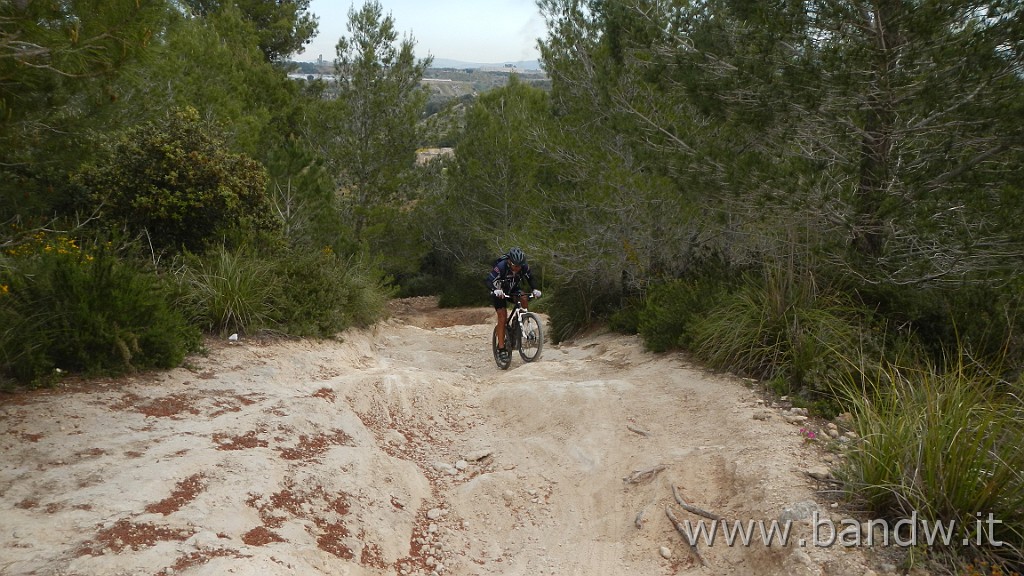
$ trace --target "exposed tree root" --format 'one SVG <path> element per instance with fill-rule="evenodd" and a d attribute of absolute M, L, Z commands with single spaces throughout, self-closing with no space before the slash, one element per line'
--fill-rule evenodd
<path fill-rule="evenodd" d="M 627 429 L 630 431 L 642 436 L 646 437 L 651 436 L 649 432 L 645 430 L 635 426 L 631 424 L 627 424 Z"/>
<path fill-rule="evenodd" d="M 647 482 L 651 480 L 659 473 L 666 469 L 666 465 L 662 464 L 659 464 L 646 470 L 634 471 L 628 476 L 622 479 L 624 482 L 632 484 L 638 484 Z"/>
<path fill-rule="evenodd" d="M 682 497 L 674 484 L 672 488 L 674 498 L 680 507 L 694 514 L 713 520 L 724 520 L 721 516 L 705 510 L 687 503 Z"/>
<path fill-rule="evenodd" d="M 703 557 L 698 548 L 696 539 L 690 531 L 688 526 L 679 521 L 673 513 L 670 507 L 666 506 L 666 514 L 676 530 L 682 537 L 689 546 L 691 551 L 704 567 L 709 566 Z"/>

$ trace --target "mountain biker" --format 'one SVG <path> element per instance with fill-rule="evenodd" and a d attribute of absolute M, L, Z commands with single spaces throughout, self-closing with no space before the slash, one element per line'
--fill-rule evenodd
<path fill-rule="evenodd" d="M 534 287 L 534 281 L 527 263 L 525 254 L 519 247 L 513 247 L 502 257 L 496 261 L 493 268 L 487 277 L 486 283 L 491 294 L 492 303 L 496 311 L 497 329 L 497 344 L 502 361 L 507 361 L 509 353 L 505 348 L 505 330 L 507 318 L 507 306 L 508 298 L 518 296 L 522 307 L 527 308 L 528 297 L 518 288 L 522 279 L 526 279 L 532 290 L 533 297 L 539 297 L 542 293 Z"/>

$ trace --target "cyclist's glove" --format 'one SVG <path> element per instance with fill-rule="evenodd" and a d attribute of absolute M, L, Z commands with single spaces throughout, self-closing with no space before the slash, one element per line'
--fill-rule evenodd
<path fill-rule="evenodd" d="M 505 294 L 502 289 L 498 288 L 500 289 L 496 289 L 493 291 L 493 295 L 497 298 L 501 299 L 505 298 Z"/>
<path fill-rule="evenodd" d="M 534 289 L 532 293 L 533 298 L 537 298 L 541 297 L 541 291 Z"/>

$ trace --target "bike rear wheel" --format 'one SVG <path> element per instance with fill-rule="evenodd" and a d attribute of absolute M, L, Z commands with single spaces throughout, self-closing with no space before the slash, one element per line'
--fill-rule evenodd
<path fill-rule="evenodd" d="M 538 359 L 541 354 L 543 346 L 543 330 L 539 317 L 529 311 L 522 314 L 521 323 L 521 328 L 518 348 L 520 355 L 525 362 L 531 362 Z"/>
<path fill-rule="evenodd" d="M 502 359 L 501 350 L 498 346 L 497 333 L 497 326 L 495 326 L 492 335 L 492 349 L 495 361 L 498 367 L 503 370 L 508 369 L 511 363 L 511 353 L 507 354 L 504 360 Z M 509 336 L 506 332 L 506 339 L 508 342 Z"/>

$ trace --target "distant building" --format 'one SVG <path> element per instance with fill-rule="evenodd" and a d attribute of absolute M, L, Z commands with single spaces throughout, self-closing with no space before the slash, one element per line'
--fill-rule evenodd
<path fill-rule="evenodd" d="M 307 80 L 305 81 L 322 80 L 328 82 L 334 81 L 337 79 L 336 75 L 330 74 L 323 74 L 289 73 L 288 78 L 295 80 Z"/>
<path fill-rule="evenodd" d="M 424 165 L 440 158 L 453 158 L 455 153 L 454 148 L 445 147 L 443 148 L 426 148 L 418 149 L 416 153 L 416 163 L 419 165 Z"/>

